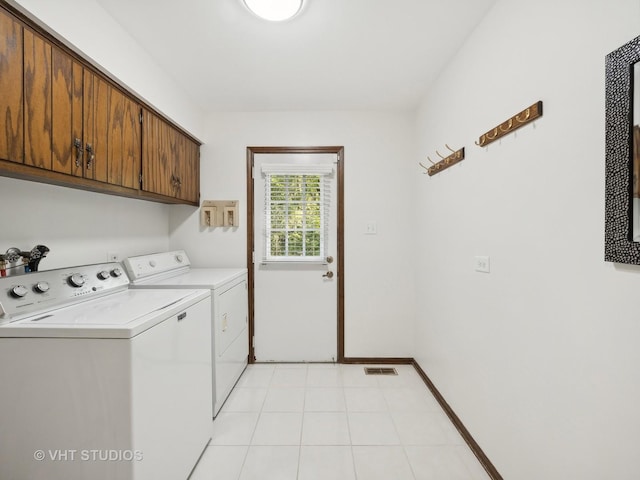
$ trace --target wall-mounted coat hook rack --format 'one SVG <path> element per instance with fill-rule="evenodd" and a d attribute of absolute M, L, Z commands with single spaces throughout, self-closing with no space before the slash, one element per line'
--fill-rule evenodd
<path fill-rule="evenodd" d="M 463 160 L 465 156 L 464 147 L 456 151 L 455 151 L 450 147 L 445 143 L 446 148 L 452 152 L 451 154 L 445 157 L 436 150 L 436 154 L 442 159 L 439 162 L 435 163 L 427 155 L 427 160 L 433 165 L 430 167 L 425 166 L 422 162 L 418 162 L 427 172 L 423 172 L 431 176 L 432 176 L 456 164 Z"/>
<path fill-rule="evenodd" d="M 527 124 L 542 116 L 543 112 L 543 105 L 542 101 L 538 101 L 524 110 L 513 116 L 496 127 L 480 136 L 479 140 L 474 143 L 477 145 L 483 147 Z"/>

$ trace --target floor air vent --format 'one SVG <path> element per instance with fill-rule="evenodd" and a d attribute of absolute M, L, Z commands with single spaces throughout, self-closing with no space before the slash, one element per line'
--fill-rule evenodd
<path fill-rule="evenodd" d="M 365 374 L 368 375 L 397 375 L 397 372 L 395 368 L 373 368 L 365 367 Z"/>

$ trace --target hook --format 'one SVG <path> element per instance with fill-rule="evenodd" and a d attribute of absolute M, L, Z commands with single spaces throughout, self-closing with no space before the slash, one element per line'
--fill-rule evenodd
<path fill-rule="evenodd" d="M 512 128 L 513 124 L 513 118 L 510 118 L 508 121 L 508 125 L 505 130 L 504 128 L 503 130 L 502 123 L 499 127 L 500 131 L 504 133 L 509 131 Z"/>
<path fill-rule="evenodd" d="M 420 163 L 418 164 L 426 170 L 427 171 L 423 173 L 425 174 L 428 173 L 429 168 L 425 166 L 422 162 L 418 162 Z"/>
<path fill-rule="evenodd" d="M 443 160 L 447 157 L 443 157 L 436 149 L 436 154 Z"/>
<path fill-rule="evenodd" d="M 524 119 L 520 119 L 520 114 L 518 115 L 516 115 L 515 119 L 520 123 L 524 123 L 525 121 L 529 119 L 531 113 L 530 108 L 527 108 L 525 112 L 525 116 Z"/>
<path fill-rule="evenodd" d="M 483 147 L 486 142 L 486 137 L 484 133 L 480 138 L 479 141 L 480 139 L 479 143 L 478 141 L 473 142 L 477 145 Z"/>
<path fill-rule="evenodd" d="M 493 136 L 490 136 L 489 132 L 488 134 L 487 132 L 486 137 L 488 140 L 492 140 L 495 139 L 498 134 L 498 127 L 496 127 L 493 131 Z"/>
<path fill-rule="evenodd" d="M 456 153 L 455 149 L 454 151 L 450 146 L 447 145 L 449 144 L 445 144 L 446 148 L 448 148 L 452 153 Z"/>
<path fill-rule="evenodd" d="M 437 164 L 431 160 L 429 156 L 427 156 L 428 161 L 433 165 L 435 166 Z"/>

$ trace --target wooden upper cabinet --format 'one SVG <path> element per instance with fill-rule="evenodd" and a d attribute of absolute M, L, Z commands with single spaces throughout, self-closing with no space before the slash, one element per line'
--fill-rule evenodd
<path fill-rule="evenodd" d="M 143 174 L 142 190 L 149 192 L 169 196 L 195 204 L 199 203 L 199 145 L 193 141 L 169 124 L 147 110 L 143 110 L 142 170 Z"/>
<path fill-rule="evenodd" d="M 3 127 L 0 133 L 0 159 L 22 163 L 24 159 L 23 114 L 23 38 L 22 25 L 6 12 L 0 10 L 0 66 L 0 111 Z"/>
<path fill-rule="evenodd" d="M 169 203 L 187 203 L 197 205 L 199 201 L 199 145 L 169 122 L 145 108 L 142 126 L 142 103 L 122 87 L 35 25 L 27 18 L 9 6 L 1 5 L 0 13 L 0 175 L 8 176 Z"/>

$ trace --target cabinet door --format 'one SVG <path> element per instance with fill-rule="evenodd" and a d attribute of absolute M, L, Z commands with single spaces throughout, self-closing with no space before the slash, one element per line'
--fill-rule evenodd
<path fill-rule="evenodd" d="M 3 130 L 0 134 L 0 159 L 22 163 L 24 159 L 23 114 L 23 39 L 22 26 L 7 13 L 0 10 L 0 90 L 0 112 L 5 123 Z"/>
<path fill-rule="evenodd" d="M 28 29 L 24 29 L 24 98 L 25 120 L 25 164 L 50 170 L 52 166 L 52 111 L 51 104 L 52 84 L 51 73 L 52 51 L 51 45 Z"/>
<path fill-rule="evenodd" d="M 84 177 L 103 182 L 108 182 L 108 138 L 109 124 L 108 120 L 109 114 L 109 84 L 103 79 L 85 68 L 83 89 L 84 97 L 84 128 L 85 168 Z"/>
<path fill-rule="evenodd" d="M 81 175 L 83 171 L 82 118 L 82 107 L 83 95 L 82 91 L 83 77 L 83 68 L 69 56 L 54 47 L 52 51 L 52 170 L 66 174 Z"/>
<path fill-rule="evenodd" d="M 143 174 L 142 190 L 167 196 L 175 196 L 175 176 L 173 172 L 174 164 L 174 150 L 175 143 L 170 126 L 149 111 L 143 110 L 142 170 Z"/>
<path fill-rule="evenodd" d="M 184 199 L 185 193 L 189 188 L 188 184 L 189 182 L 188 168 L 186 158 L 186 137 L 179 132 L 174 130 L 173 134 L 174 140 L 174 163 L 172 171 L 174 181 L 175 195 L 177 198 Z"/>
<path fill-rule="evenodd" d="M 122 145 L 122 186 L 136 189 L 140 189 L 141 160 L 141 143 L 140 106 L 134 101 L 128 97 L 123 96 Z"/>
<path fill-rule="evenodd" d="M 140 139 L 139 106 L 117 89 L 110 87 L 108 94 L 108 122 L 107 143 L 108 183 L 133 188 L 139 188 L 140 162 Z"/>
<path fill-rule="evenodd" d="M 199 161 L 199 145 L 184 135 L 180 135 L 179 146 L 178 166 L 176 174 L 178 178 L 178 198 L 191 202 L 199 203 L 199 192 L 200 187 L 199 172 L 200 168 Z"/>
<path fill-rule="evenodd" d="M 85 158 L 83 137 L 84 119 L 84 68 L 79 64 L 73 61 L 72 109 L 72 136 L 74 157 L 71 165 L 72 169 L 71 173 L 75 176 L 84 176 L 84 158 Z"/>
<path fill-rule="evenodd" d="M 142 190 L 195 203 L 199 202 L 199 145 L 191 140 L 179 131 L 150 112 L 143 110 L 143 139 L 142 143 L 143 157 L 142 161 L 143 181 Z"/>
<path fill-rule="evenodd" d="M 160 159 L 159 145 L 161 132 L 159 119 L 148 111 L 143 109 L 142 136 L 142 174 L 143 178 L 142 182 L 141 189 L 148 192 L 156 193 L 160 193 L 160 187 L 162 184 L 162 169 L 159 167 Z"/>
<path fill-rule="evenodd" d="M 28 29 L 24 29 L 24 97 L 25 119 L 25 164 L 66 174 L 73 174 L 82 167 L 80 162 L 76 163 L 78 150 L 74 145 L 74 138 L 81 138 L 82 128 L 82 68 L 67 55 Z"/>
<path fill-rule="evenodd" d="M 101 77 L 85 69 L 84 74 L 84 148 L 85 152 L 84 173 L 85 177 L 115 185 L 139 189 L 140 162 L 141 154 L 139 114 L 140 109 L 139 105 Z"/>
<path fill-rule="evenodd" d="M 199 203 L 200 199 L 200 144 L 188 139 L 187 146 L 187 155 L 190 172 L 189 175 L 190 180 L 189 185 L 188 195 L 187 199 L 193 202 Z"/>

